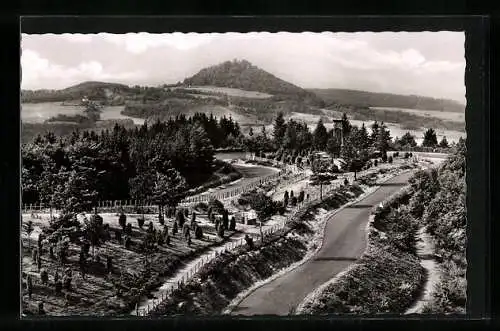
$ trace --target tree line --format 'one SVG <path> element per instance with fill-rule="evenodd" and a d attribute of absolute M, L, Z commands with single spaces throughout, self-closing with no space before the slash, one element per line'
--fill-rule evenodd
<path fill-rule="evenodd" d="M 221 144 L 231 135 L 240 136 L 239 129 L 236 123 L 230 119 L 222 118 L 218 121 L 201 113 L 189 118 L 182 116 L 166 121 L 129 129 L 116 124 L 112 130 L 107 129 L 97 133 L 91 130 L 83 131 L 75 130 L 70 135 L 58 137 L 50 132 L 36 137 L 30 142 L 22 145 L 22 186 L 24 203 L 44 203 L 59 209 L 64 208 L 76 212 L 91 209 L 100 200 L 144 199 L 164 202 L 166 204 L 174 204 L 180 200 L 188 189 L 206 181 L 214 173 L 214 145 Z"/>

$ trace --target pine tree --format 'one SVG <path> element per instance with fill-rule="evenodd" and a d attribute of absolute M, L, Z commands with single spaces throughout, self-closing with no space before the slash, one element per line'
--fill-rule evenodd
<path fill-rule="evenodd" d="M 342 120 L 342 124 L 343 136 L 345 137 L 350 135 L 351 129 L 351 125 L 348 118 L 347 117 L 346 113 L 343 113 Z"/>
<path fill-rule="evenodd" d="M 422 147 L 436 147 L 438 144 L 436 133 L 434 129 L 430 128 L 424 133 L 424 135 L 422 145 Z"/>
<path fill-rule="evenodd" d="M 314 146 L 317 150 L 321 150 L 322 151 L 326 149 L 327 142 L 328 138 L 328 134 L 326 129 L 321 118 L 320 118 L 315 129 L 313 134 Z"/>
<path fill-rule="evenodd" d="M 273 135 L 274 141 L 276 148 L 280 148 L 283 144 L 283 139 L 285 134 L 286 126 L 283 114 L 282 112 L 279 112 L 276 117 L 273 129 Z"/>
<path fill-rule="evenodd" d="M 448 142 L 445 135 L 444 137 L 443 135 L 443 137 L 439 144 L 439 147 L 444 148 L 448 148 L 449 146 Z"/>

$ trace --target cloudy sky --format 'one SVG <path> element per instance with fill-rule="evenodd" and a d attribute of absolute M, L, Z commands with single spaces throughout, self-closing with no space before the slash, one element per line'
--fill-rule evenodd
<path fill-rule="evenodd" d="M 22 35 L 22 79 L 21 88 L 26 89 L 59 89 L 90 80 L 123 83 L 129 85 L 152 85 L 174 83 L 194 74 L 204 67 L 235 59 L 245 59 L 280 78 L 304 88 L 342 88 L 402 94 L 411 94 L 452 99 L 465 103 L 465 89 L 464 78 L 465 66 L 464 49 L 465 35 L 461 32 L 333 33 L 264 33 L 186 34 L 181 33 L 165 34 L 66 34 Z"/>

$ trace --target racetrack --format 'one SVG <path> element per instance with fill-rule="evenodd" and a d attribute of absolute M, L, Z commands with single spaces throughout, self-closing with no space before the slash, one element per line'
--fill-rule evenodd
<path fill-rule="evenodd" d="M 366 227 L 372 208 L 393 194 L 406 184 L 413 172 L 409 172 L 397 176 L 382 184 L 380 188 L 360 201 L 341 210 L 330 218 L 326 226 L 322 248 L 309 260 L 288 273 L 271 281 L 258 288 L 241 301 L 232 311 L 232 315 L 287 315 L 313 290 L 332 278 L 358 259 L 362 254 L 366 246 Z"/>

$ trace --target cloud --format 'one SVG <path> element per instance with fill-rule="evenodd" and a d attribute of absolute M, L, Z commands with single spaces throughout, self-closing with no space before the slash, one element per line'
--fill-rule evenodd
<path fill-rule="evenodd" d="M 249 33 L 213 33 L 209 34 L 189 33 L 154 34 L 142 33 L 116 34 L 102 33 L 91 35 L 37 35 L 23 36 L 23 48 L 34 52 L 39 55 L 25 64 L 32 73 L 26 73 L 24 80 L 39 88 L 52 88 L 70 85 L 69 76 L 72 84 L 80 76 L 82 80 L 95 79 L 121 81 L 126 84 L 154 85 L 164 83 L 174 83 L 194 74 L 202 68 L 236 58 L 245 59 L 280 78 L 305 88 L 337 88 L 360 89 L 377 92 L 399 93 L 458 99 L 464 101 L 465 88 L 464 83 L 465 60 L 464 55 L 464 33 L 448 32 L 398 33 L 394 32 L 372 33 L 335 33 L 331 32 L 315 33 L 311 32 L 295 33 L 281 32 L 277 33 L 253 32 Z"/>
<path fill-rule="evenodd" d="M 125 71 L 113 74 L 105 71 L 100 63 L 93 60 L 82 62 L 76 67 L 69 67 L 52 63 L 47 59 L 42 57 L 36 52 L 30 49 L 26 49 L 22 51 L 21 61 L 22 79 L 22 86 L 24 89 L 37 88 L 44 85 L 44 82 L 51 81 L 50 87 L 55 89 L 68 87 L 70 85 L 79 83 L 83 81 L 95 80 L 100 81 L 115 81 L 120 82 L 124 80 L 137 79 L 144 75 L 139 71 Z"/>
<path fill-rule="evenodd" d="M 210 34 L 188 33 L 182 33 L 177 32 L 168 34 L 131 33 L 118 35 L 119 34 L 111 34 L 103 33 L 98 35 L 108 41 L 120 45 L 124 45 L 127 51 L 138 54 L 146 51 L 151 48 L 157 48 L 163 46 L 169 46 L 181 50 L 189 50 L 211 41 L 215 36 Z"/>

